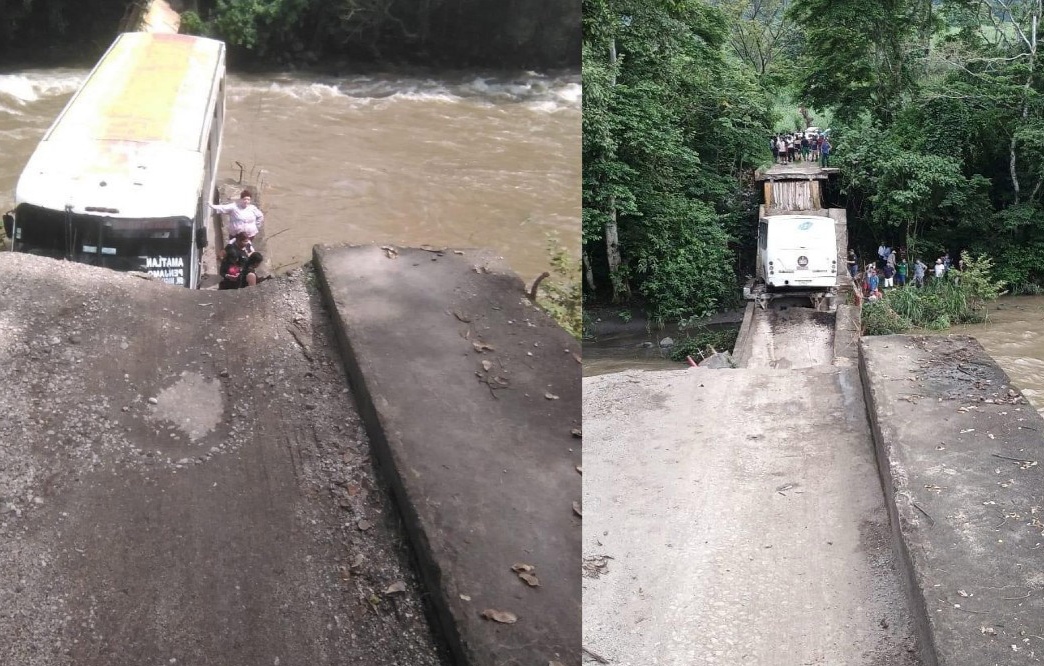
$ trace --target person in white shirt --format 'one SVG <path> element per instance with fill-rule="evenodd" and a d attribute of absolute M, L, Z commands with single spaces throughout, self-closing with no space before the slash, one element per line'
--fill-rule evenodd
<path fill-rule="evenodd" d="M 258 207 L 252 204 L 252 198 L 249 190 L 243 190 L 238 201 L 221 205 L 209 204 L 210 208 L 216 212 L 229 214 L 229 223 L 226 233 L 230 243 L 241 232 L 246 232 L 248 237 L 251 241 L 259 233 L 264 221 L 264 215 Z"/>
<path fill-rule="evenodd" d="M 941 257 L 936 262 L 934 269 L 934 274 L 936 278 L 942 278 L 945 274 L 946 268 Z"/>

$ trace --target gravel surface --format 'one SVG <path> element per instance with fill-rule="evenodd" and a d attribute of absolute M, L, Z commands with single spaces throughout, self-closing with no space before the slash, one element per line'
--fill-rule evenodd
<path fill-rule="evenodd" d="M 446 662 L 430 629 L 399 521 L 379 478 L 332 341 L 332 330 L 307 268 L 240 292 L 190 291 L 99 268 L 0 252 L 0 279 L 6 287 L 0 306 L 0 412 L 0 660 L 0 664 L 388 664 L 432 665 Z"/>

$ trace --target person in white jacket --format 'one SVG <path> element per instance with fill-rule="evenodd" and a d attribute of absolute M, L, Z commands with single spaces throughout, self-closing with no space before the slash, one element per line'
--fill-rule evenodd
<path fill-rule="evenodd" d="M 258 207 L 252 204 L 252 198 L 249 190 L 243 190 L 238 201 L 220 205 L 209 204 L 210 208 L 216 212 L 229 214 L 229 223 L 226 233 L 230 243 L 241 232 L 246 232 L 248 237 L 251 241 L 259 233 L 264 221 L 264 215 Z"/>

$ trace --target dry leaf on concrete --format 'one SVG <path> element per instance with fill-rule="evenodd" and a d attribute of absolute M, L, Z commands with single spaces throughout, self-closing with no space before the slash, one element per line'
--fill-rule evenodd
<path fill-rule="evenodd" d="M 486 351 L 493 351 L 496 349 L 490 345 L 483 342 L 473 342 L 473 346 L 476 352 L 482 353 Z"/>
<path fill-rule="evenodd" d="M 521 573 L 525 572 L 527 573 L 535 571 L 535 567 L 532 565 L 524 563 L 516 563 L 511 567 L 513 572 L 517 573 Z"/>
<path fill-rule="evenodd" d="M 572 508 L 574 512 L 578 516 L 582 517 L 582 511 L 581 506 L 579 502 L 574 501 L 572 504 Z"/>
<path fill-rule="evenodd" d="M 492 361 L 487 360 L 483 360 L 481 363 L 483 370 L 487 372 L 493 367 L 493 365 Z"/>
<path fill-rule="evenodd" d="M 540 586 L 540 583 L 538 577 L 531 573 L 523 572 L 518 574 L 518 577 L 525 582 L 528 586 L 532 587 L 536 587 Z"/>
<path fill-rule="evenodd" d="M 486 609 L 481 614 L 482 617 L 486 619 L 505 624 L 512 624 L 518 621 L 517 616 L 511 612 L 492 609 Z"/>
<path fill-rule="evenodd" d="M 545 398 L 549 400 L 558 400 L 559 398 L 560 397 L 556 395 L 549 392 L 545 392 Z"/>
<path fill-rule="evenodd" d="M 396 581 L 387 588 L 384 592 L 385 595 L 390 595 L 394 594 L 403 593 L 406 591 L 406 584 L 402 581 Z"/>

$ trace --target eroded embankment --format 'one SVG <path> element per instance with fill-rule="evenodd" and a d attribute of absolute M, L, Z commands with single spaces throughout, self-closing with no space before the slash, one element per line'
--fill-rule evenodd
<path fill-rule="evenodd" d="M 191 291 L 93 267 L 0 252 L 0 282 L 7 286 L 0 304 L 0 412 L 0 663 L 39 666 L 62 664 L 246 664 L 440 663 L 393 509 L 370 461 L 369 447 L 331 343 L 331 327 L 306 271 L 239 292 Z"/>

